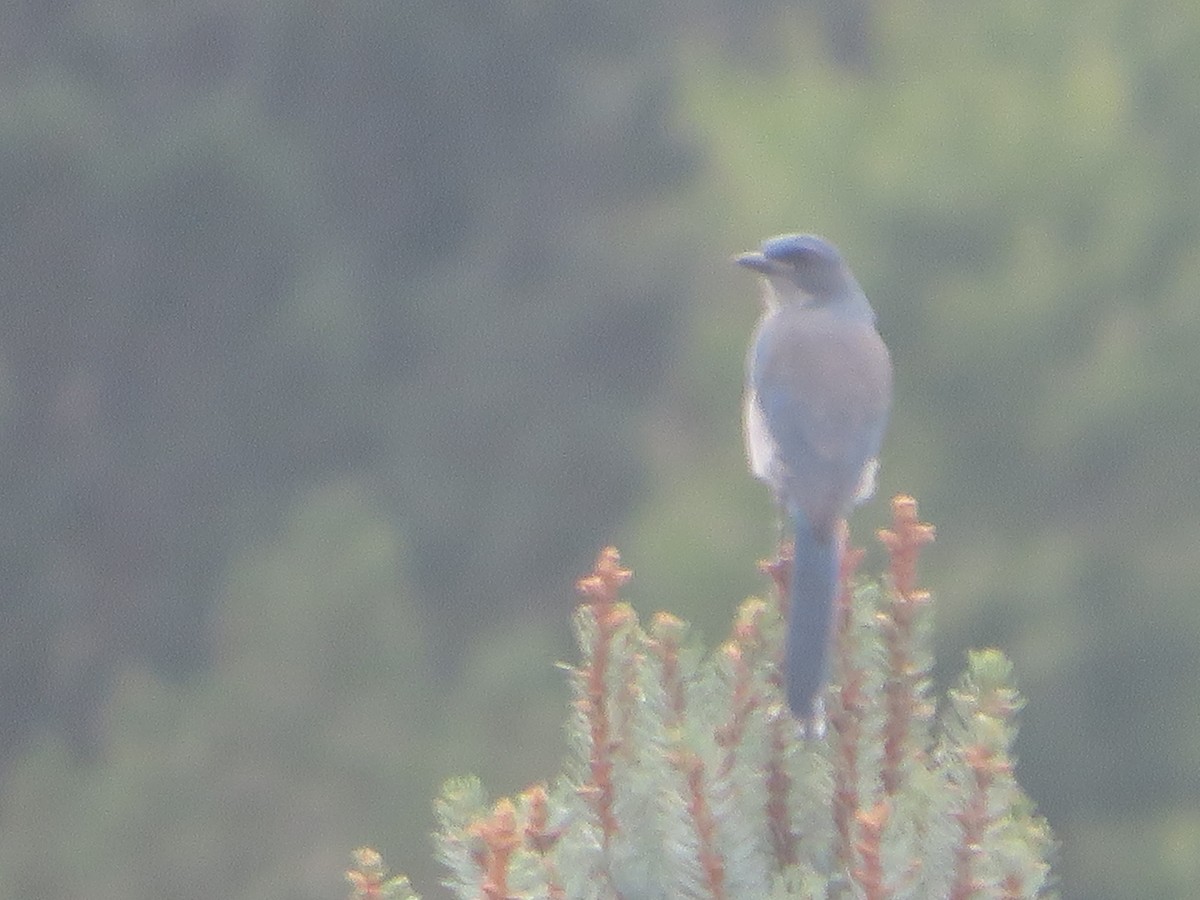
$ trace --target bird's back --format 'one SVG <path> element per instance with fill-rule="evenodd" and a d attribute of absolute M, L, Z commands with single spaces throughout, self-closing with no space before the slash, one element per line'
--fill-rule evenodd
<path fill-rule="evenodd" d="M 786 304 L 769 313 L 757 329 L 748 360 L 747 444 L 755 474 L 769 482 L 784 502 L 803 508 L 814 526 L 830 526 L 847 511 L 865 467 L 878 452 L 890 404 L 892 368 L 887 350 L 869 317 L 839 315 L 837 308 L 817 305 Z M 754 436 L 754 419 L 761 434 Z"/>

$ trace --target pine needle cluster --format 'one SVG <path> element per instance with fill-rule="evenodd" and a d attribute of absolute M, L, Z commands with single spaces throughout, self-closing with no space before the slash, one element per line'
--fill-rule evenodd
<path fill-rule="evenodd" d="M 1012 751 L 1019 700 L 1007 659 L 995 649 L 970 653 L 966 672 L 940 705 L 931 694 L 930 595 L 916 585 L 920 550 L 935 537 L 910 497 L 896 497 L 891 527 L 878 533 L 891 561 L 880 582 L 863 581 L 854 575 L 864 553 L 848 546 L 843 555 L 832 685 L 827 693 L 828 725 L 822 737 L 803 736 L 786 710 L 780 691 L 779 660 L 790 564 L 786 554 L 762 566 L 775 583 L 774 599 L 747 599 L 737 611 L 729 637 L 713 654 L 702 653 L 682 620 L 660 611 L 644 626 L 620 593 L 631 577 L 614 548 L 602 551 L 592 572 L 577 584 L 582 600 L 574 618 L 582 662 L 569 670 L 573 688 L 567 765 L 559 778 L 492 803 L 475 777 L 449 781 L 437 805 L 441 829 L 436 839 L 451 891 L 465 900 L 735 898 L 1029 898 L 1050 896 L 1053 836 L 1015 780 Z M 377 853 L 363 849 L 349 874 L 356 898 L 416 898 L 405 878 L 389 878 Z"/>

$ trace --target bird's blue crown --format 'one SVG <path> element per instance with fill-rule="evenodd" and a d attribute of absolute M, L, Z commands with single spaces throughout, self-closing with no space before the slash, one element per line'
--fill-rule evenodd
<path fill-rule="evenodd" d="M 840 254 L 834 246 L 819 236 L 808 234 L 783 234 L 766 239 L 761 245 L 761 252 L 766 258 L 785 262 L 794 262 L 803 257 L 819 258 L 840 266 L 841 260 Z"/>

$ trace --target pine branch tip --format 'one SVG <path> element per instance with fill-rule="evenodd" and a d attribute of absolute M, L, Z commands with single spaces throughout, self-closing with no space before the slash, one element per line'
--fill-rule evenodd
<path fill-rule="evenodd" d="M 571 759 L 553 788 L 537 782 L 512 799 L 486 804 L 477 780 L 448 783 L 439 805 L 441 854 L 455 875 L 446 884 L 463 900 L 535 896 L 548 898 L 857 896 L 873 900 L 894 896 L 1037 898 L 1049 883 L 1051 836 L 1016 782 L 1011 748 L 1021 701 L 1012 683 L 1012 664 L 996 649 L 975 650 L 937 720 L 931 683 L 930 593 L 916 586 L 916 562 L 935 529 L 919 520 L 917 502 L 901 495 L 892 504 L 893 522 L 878 535 L 890 554 L 887 572 L 878 583 L 852 585 L 864 552 L 839 533 L 841 564 L 829 666 L 831 682 L 813 716 L 800 721 L 786 708 L 780 674 L 792 561 L 789 545 L 759 567 L 775 583 L 777 598 L 748 598 L 737 606 L 725 641 L 704 655 L 684 619 L 663 610 L 642 621 L 619 595 L 632 576 L 613 547 L 605 548 L 577 586 L 582 598 L 574 619 L 581 662 L 571 669 Z"/>

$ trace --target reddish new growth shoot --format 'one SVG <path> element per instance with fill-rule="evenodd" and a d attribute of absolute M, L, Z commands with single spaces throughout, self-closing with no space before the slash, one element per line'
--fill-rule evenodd
<path fill-rule="evenodd" d="M 997 776 L 1011 774 L 1011 769 L 1008 761 L 982 745 L 972 745 L 965 749 L 964 758 L 972 777 L 971 789 L 962 810 L 955 814 L 962 828 L 962 834 L 955 852 L 956 865 L 954 882 L 949 895 L 952 900 L 970 900 L 978 895 L 984 885 L 974 877 L 974 864 L 994 818 L 989 809 L 989 790 Z"/>
<path fill-rule="evenodd" d="M 885 883 L 882 855 L 882 836 L 890 814 L 890 808 L 887 800 L 881 800 L 872 809 L 859 812 L 856 817 L 859 827 L 860 836 L 857 847 L 861 864 L 854 872 L 856 883 L 866 900 L 883 900 L 891 895 Z"/>
<path fill-rule="evenodd" d="M 758 565 L 761 572 L 768 575 L 775 585 L 780 615 L 786 618 L 788 611 L 789 590 L 793 560 L 793 547 L 790 542 L 780 547 L 778 556 L 772 560 L 761 560 Z"/>
<path fill-rule="evenodd" d="M 843 527 L 842 552 L 836 613 L 835 673 L 839 685 L 829 714 L 833 736 L 833 814 L 836 836 L 835 856 L 844 867 L 851 868 L 854 858 L 854 826 L 859 810 L 858 782 L 859 778 L 858 750 L 866 708 L 864 688 L 867 675 L 855 660 L 858 639 L 851 626 L 853 597 L 851 583 L 866 551 L 849 545 L 848 530 Z"/>
<path fill-rule="evenodd" d="M 660 661 L 662 668 L 661 680 L 675 724 L 683 721 L 686 709 L 685 688 L 680 670 L 680 644 L 685 626 L 682 620 L 672 614 L 660 611 L 654 615 L 651 626 L 651 636 L 648 647 Z"/>
<path fill-rule="evenodd" d="M 773 853 L 780 866 L 785 867 L 797 861 L 798 846 L 790 812 L 792 780 L 786 765 L 787 753 L 795 731 L 794 724 L 789 715 L 784 713 L 773 716 L 769 724 L 769 752 L 766 765 L 767 804 L 766 809 Z M 759 561 L 759 570 L 769 576 L 774 584 L 780 615 L 786 619 L 793 558 L 793 546 L 785 543 L 776 559 Z M 771 680 L 777 687 L 782 687 L 782 667 L 778 658 Z"/>
<path fill-rule="evenodd" d="M 698 846 L 698 858 L 708 896 L 718 900 L 724 900 L 727 896 L 725 888 L 725 868 L 717 844 L 717 822 L 705 793 L 706 780 L 704 764 L 692 750 L 682 749 L 675 754 L 673 764 L 685 777 L 687 788 L 686 809 L 695 829 Z"/>
<path fill-rule="evenodd" d="M 536 784 L 525 790 L 521 796 L 528 811 L 528 817 L 524 831 L 524 842 L 529 849 L 541 857 L 547 888 L 547 894 L 550 900 L 565 900 L 566 892 L 561 880 L 552 852 L 563 834 L 563 828 L 550 829 L 549 824 L 549 798 L 545 784 Z"/>
<path fill-rule="evenodd" d="M 387 872 L 380 854 L 372 848 L 364 847 L 355 850 L 353 854 L 355 867 L 345 872 L 346 879 L 350 882 L 355 900 L 375 900 L 384 896 L 384 889 Z"/>
<path fill-rule="evenodd" d="M 591 614 L 596 631 L 590 659 L 581 671 L 584 684 L 584 695 L 578 702 L 589 729 L 590 741 L 589 782 L 580 789 L 595 811 L 606 845 L 616 833 L 619 827 L 613 811 L 614 791 L 612 780 L 613 756 L 616 746 L 606 700 L 612 646 L 615 635 L 630 621 L 631 613 L 619 600 L 619 590 L 632 578 L 632 571 L 621 568 L 619 554 L 614 547 L 606 547 L 598 556 L 593 572 L 577 582 L 577 589 L 584 599 L 583 609 Z"/>
<path fill-rule="evenodd" d="M 724 751 L 717 778 L 726 779 L 732 773 L 737 761 L 737 751 L 741 744 L 752 713 L 759 705 L 759 699 L 753 685 L 753 673 L 740 643 L 735 640 L 727 642 L 720 650 L 733 677 L 731 690 L 729 719 L 715 733 L 716 744 Z"/>
<path fill-rule="evenodd" d="M 490 815 L 475 821 L 469 827 L 470 833 L 482 842 L 481 860 L 484 878 L 480 888 L 484 900 L 506 900 L 510 895 L 507 881 L 510 860 L 513 854 L 521 845 L 521 836 L 518 831 L 515 807 L 511 800 L 504 798 L 496 803 Z"/>
<path fill-rule="evenodd" d="M 927 593 L 916 588 L 916 568 L 922 548 L 935 539 L 936 530 L 933 525 L 920 522 L 917 509 L 917 502 L 912 496 L 898 495 L 892 499 L 893 524 L 891 529 L 883 529 L 878 532 L 878 537 L 888 551 L 890 559 L 889 573 L 892 585 L 899 594 L 906 598 L 928 597 Z"/>
<path fill-rule="evenodd" d="M 930 594 L 916 587 L 916 571 L 921 549 L 935 539 L 935 528 L 919 520 L 916 500 L 909 496 L 899 495 L 892 499 L 893 524 L 891 529 L 882 529 L 877 534 L 890 556 L 887 613 L 881 621 L 886 653 L 888 678 L 885 688 L 887 715 L 884 730 L 884 756 L 882 778 L 886 793 L 893 796 L 899 790 L 912 724 L 915 718 L 927 718 L 931 713 L 923 704 L 919 684 L 920 670 L 914 659 L 916 623 L 923 609 L 930 601 Z"/>
<path fill-rule="evenodd" d="M 772 849 L 778 864 L 781 868 L 795 864 L 798 859 L 798 848 L 790 811 L 790 799 L 792 779 L 786 768 L 787 752 L 794 730 L 791 720 L 786 714 L 774 716 L 770 723 L 766 783 L 767 793 L 766 810 Z"/>

